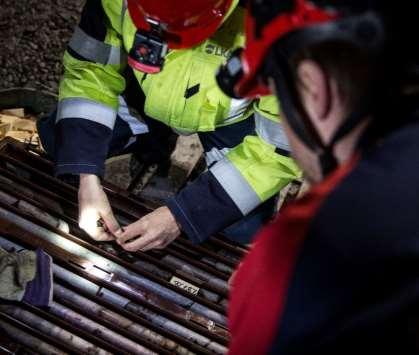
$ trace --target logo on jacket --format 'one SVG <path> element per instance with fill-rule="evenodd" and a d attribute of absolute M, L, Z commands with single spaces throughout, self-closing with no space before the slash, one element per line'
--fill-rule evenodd
<path fill-rule="evenodd" d="M 221 56 L 226 58 L 230 58 L 229 57 L 231 53 L 231 50 L 218 46 L 211 44 L 207 44 L 205 48 L 205 52 L 208 54 L 212 55 Z"/>

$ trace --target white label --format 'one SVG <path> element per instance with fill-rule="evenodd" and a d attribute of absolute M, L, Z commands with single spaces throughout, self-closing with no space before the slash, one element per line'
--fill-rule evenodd
<path fill-rule="evenodd" d="M 173 276 L 169 282 L 179 288 L 183 289 L 188 292 L 194 295 L 197 295 L 199 291 L 199 288 L 185 281 L 174 276 Z"/>

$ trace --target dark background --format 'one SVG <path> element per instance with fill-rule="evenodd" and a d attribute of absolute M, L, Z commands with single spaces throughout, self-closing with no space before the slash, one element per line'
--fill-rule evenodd
<path fill-rule="evenodd" d="M 61 62 L 63 53 L 75 26 L 78 22 L 79 15 L 85 0 L 0 0 L 0 89 L 16 87 L 28 87 L 57 92 L 59 79 L 62 72 Z"/>

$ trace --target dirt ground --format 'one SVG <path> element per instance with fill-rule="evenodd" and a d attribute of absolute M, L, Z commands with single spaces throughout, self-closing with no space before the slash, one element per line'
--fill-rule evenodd
<path fill-rule="evenodd" d="M 0 89 L 15 87 L 29 87 L 56 92 L 58 87 L 58 83 L 62 70 L 61 59 L 67 43 L 78 20 L 84 0 L 0 0 Z"/>

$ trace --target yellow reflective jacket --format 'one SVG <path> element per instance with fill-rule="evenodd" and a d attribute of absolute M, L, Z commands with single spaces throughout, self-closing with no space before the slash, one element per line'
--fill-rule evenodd
<path fill-rule="evenodd" d="M 145 114 L 181 132 L 204 132 L 213 131 L 220 127 L 255 118 L 257 135 L 246 137 L 241 144 L 227 152 L 221 160 L 211 167 L 211 171 L 243 214 L 247 214 L 259 204 L 272 196 L 301 173 L 291 158 L 286 154 L 289 150 L 278 115 L 275 97 L 267 97 L 255 101 L 231 99 L 222 93 L 215 82 L 215 72 L 234 49 L 244 45 L 243 20 L 245 10 L 238 5 L 220 28 L 212 37 L 194 48 L 182 50 L 172 50 L 167 54 L 162 72 L 150 75 L 135 71 L 135 75 L 145 95 Z M 65 73 L 60 85 L 59 102 L 57 122 L 74 118 L 86 119 L 113 129 L 119 104 L 118 98 L 125 88 L 125 80 L 123 74 L 127 64 L 127 53 L 131 50 L 136 30 L 123 0 L 101 0 L 101 9 L 94 9 L 93 1 L 88 1 L 83 15 L 90 21 L 76 29 L 64 58 Z M 103 30 L 96 30 L 99 23 Z"/>

